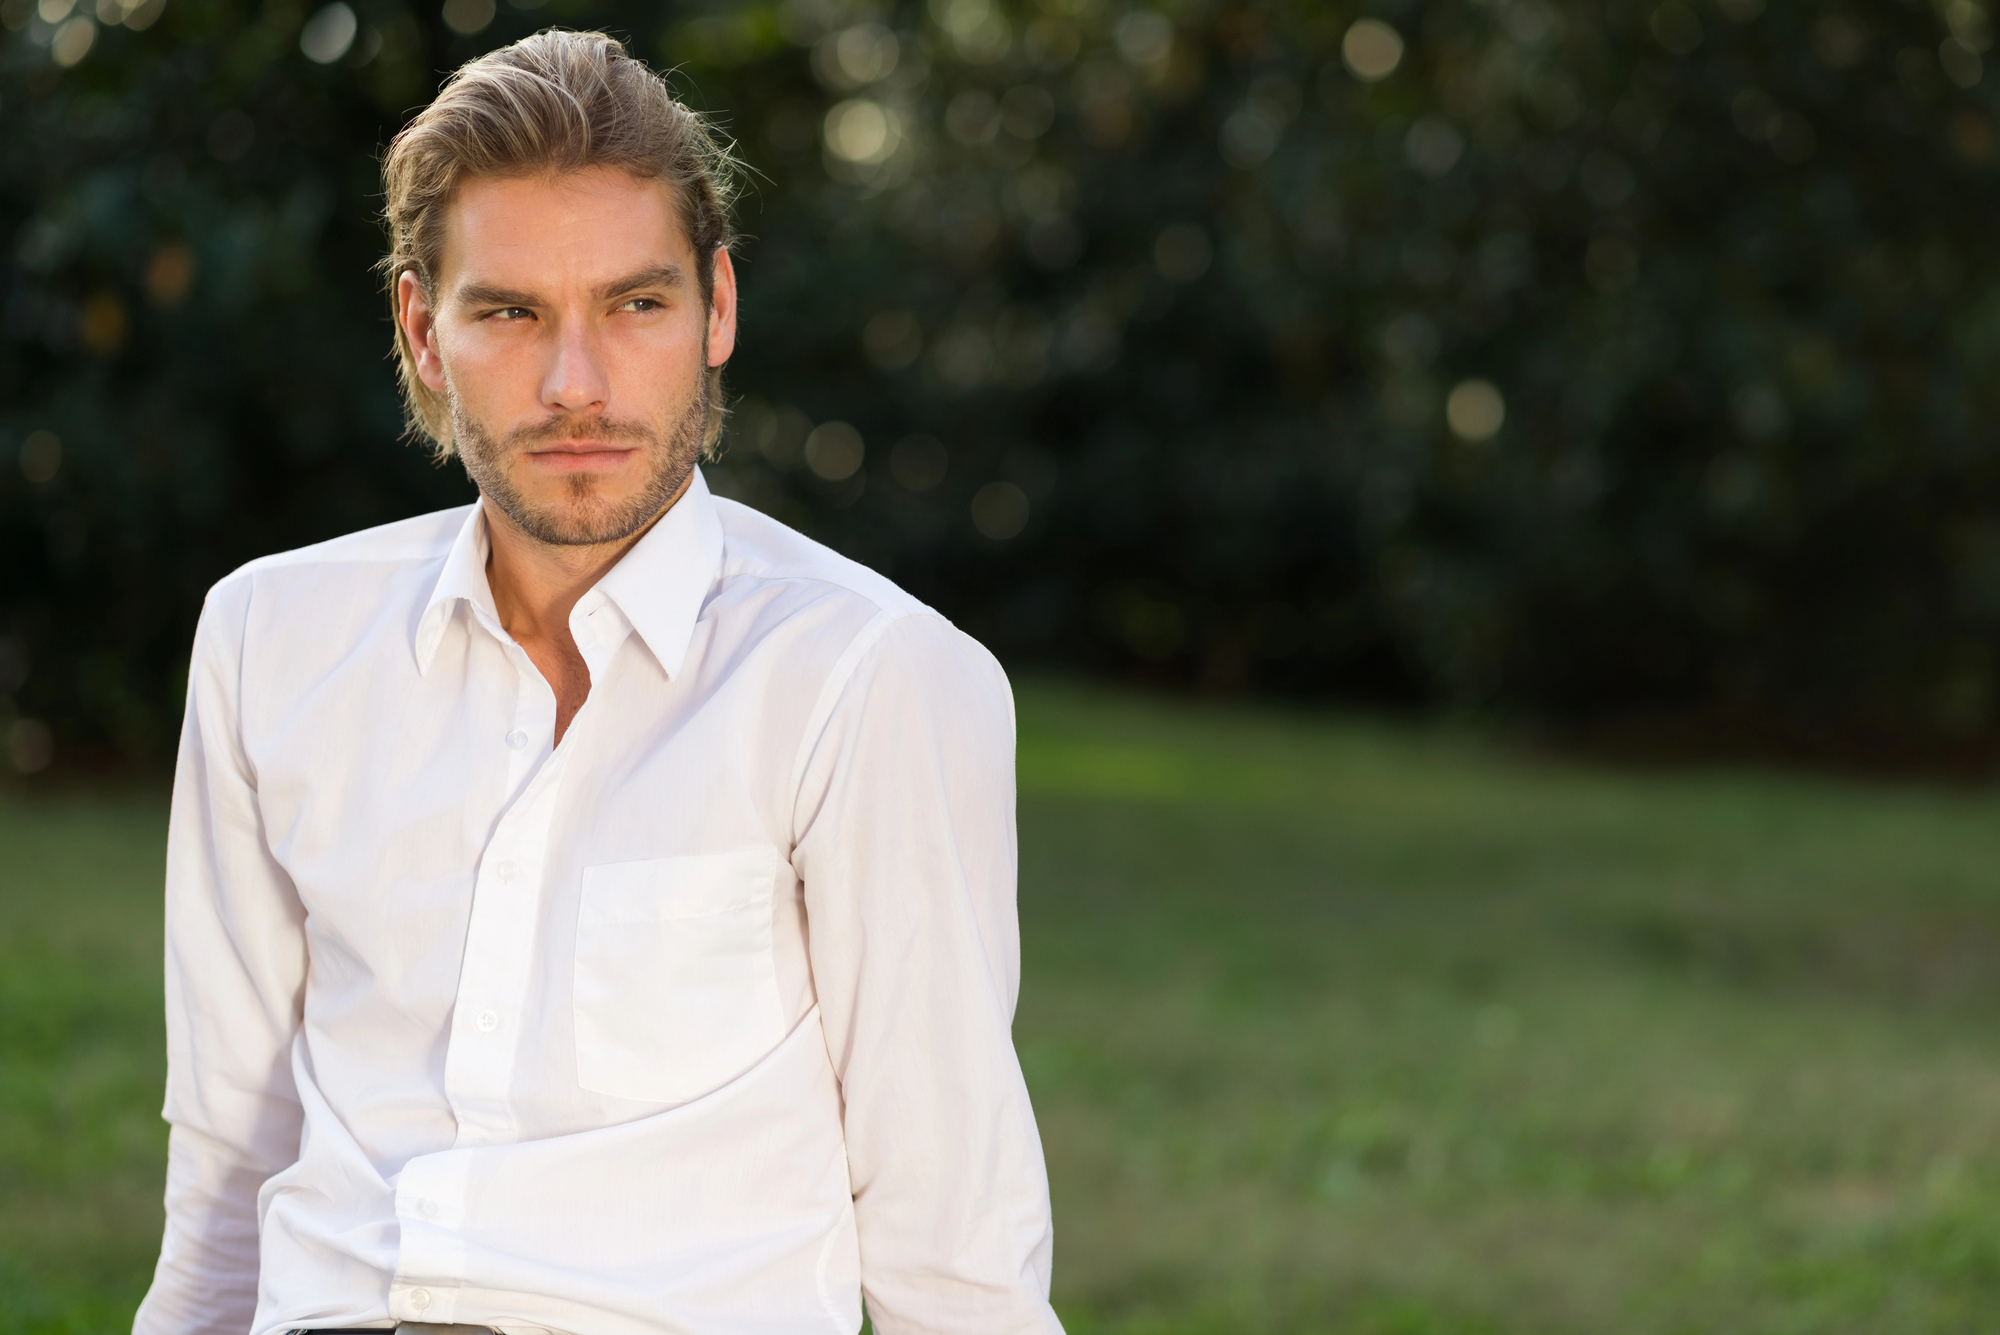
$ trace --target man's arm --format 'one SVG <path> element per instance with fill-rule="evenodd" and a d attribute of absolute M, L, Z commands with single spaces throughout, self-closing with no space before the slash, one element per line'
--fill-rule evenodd
<path fill-rule="evenodd" d="M 865 1294 L 874 1328 L 883 1335 L 1060 1334 L 1048 1300 L 1052 1238 L 1045 1166 L 1010 1030 L 1018 987 L 1012 698 L 1003 672 L 985 650 L 938 618 L 912 615 L 890 623 L 844 682 L 806 763 L 798 799 L 794 864 L 804 881 L 813 976 L 830 1052 L 841 1081 Z"/>
<path fill-rule="evenodd" d="M 164 1238 L 154 1283 L 135 1320 L 135 1335 L 243 1335 L 254 1316 L 258 1278 L 257 1194 L 265 1179 L 297 1158 L 301 1115 L 288 1058 L 298 1025 L 306 961 L 302 910 L 292 883 L 269 853 L 239 727 L 243 627 L 249 599 L 248 581 L 237 579 L 211 593 L 196 634 L 169 832 L 166 883 L 166 1011 L 169 1071 L 164 1115 L 171 1124 Z"/>

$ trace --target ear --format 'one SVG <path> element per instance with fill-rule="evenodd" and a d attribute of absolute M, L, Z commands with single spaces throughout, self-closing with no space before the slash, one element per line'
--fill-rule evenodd
<path fill-rule="evenodd" d="M 710 368 L 721 367 L 732 355 L 736 336 L 737 312 L 737 287 L 731 257 L 726 249 L 718 247 L 714 254 L 712 291 L 707 340 L 707 363 Z"/>
<path fill-rule="evenodd" d="M 415 273 L 405 269 L 398 277 L 396 308 L 398 321 L 413 358 L 415 373 L 424 385 L 436 392 L 444 392 L 446 383 L 437 341 L 437 330 L 429 299 Z"/>

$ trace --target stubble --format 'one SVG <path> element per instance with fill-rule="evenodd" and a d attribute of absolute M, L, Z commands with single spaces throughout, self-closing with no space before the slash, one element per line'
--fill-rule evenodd
<path fill-rule="evenodd" d="M 699 460 L 708 414 L 708 376 L 701 375 L 691 401 L 666 435 L 643 423 L 563 415 L 498 437 L 466 410 L 459 395 L 447 384 L 456 447 L 468 474 L 484 496 L 531 539 L 553 546 L 603 545 L 622 541 L 648 525 L 680 490 Z M 562 439 L 586 439 L 638 446 L 653 465 L 643 487 L 623 500 L 603 496 L 601 478 L 579 472 L 564 479 L 562 500 L 545 502 L 530 501 L 511 481 L 505 464 L 513 456 L 533 446 Z"/>

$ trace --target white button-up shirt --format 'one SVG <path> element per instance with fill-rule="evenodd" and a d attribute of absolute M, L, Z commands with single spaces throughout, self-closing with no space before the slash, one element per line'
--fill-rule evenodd
<path fill-rule="evenodd" d="M 575 607 L 570 623 L 592 690 L 558 746 L 553 692 L 498 619 L 485 575 L 487 531 L 475 505 L 254 562 L 211 591 L 196 635 L 167 869 L 168 1222 L 156 1279 L 135 1326 L 142 1335 L 434 1322 L 593 1335 L 852 1335 L 867 1307 L 880 1332 L 1061 1332 L 1047 1301 L 1052 1230 L 1039 1139 L 1009 1033 L 1018 982 L 1010 690 L 985 650 L 886 580 L 742 506 L 713 498 L 697 473 L 687 493 Z"/>

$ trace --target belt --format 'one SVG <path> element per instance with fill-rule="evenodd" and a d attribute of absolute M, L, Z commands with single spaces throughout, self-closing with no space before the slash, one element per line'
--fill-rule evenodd
<path fill-rule="evenodd" d="M 283 1335 L 500 1335 L 490 1327 L 479 1325 L 403 1322 L 393 1327 L 343 1328 L 297 1328 L 286 1331 Z"/>

